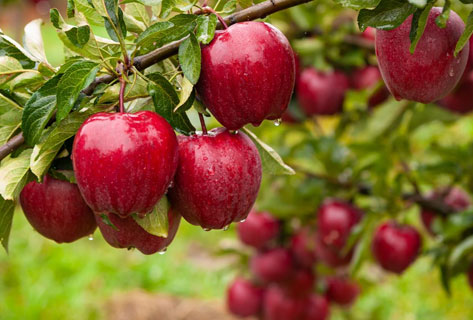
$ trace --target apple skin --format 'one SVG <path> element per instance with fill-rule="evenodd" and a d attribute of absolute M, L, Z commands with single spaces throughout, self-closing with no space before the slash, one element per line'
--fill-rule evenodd
<path fill-rule="evenodd" d="M 354 303 L 360 292 L 360 288 L 357 283 L 347 278 L 333 277 L 326 278 L 327 288 L 326 296 L 329 301 L 337 304 L 343 306 L 349 306 Z"/>
<path fill-rule="evenodd" d="M 257 316 L 261 313 L 264 294 L 264 289 L 254 285 L 253 283 L 245 279 L 241 278 L 236 278 L 233 282 L 227 289 L 227 307 L 230 312 L 235 315 L 241 317 Z"/>
<path fill-rule="evenodd" d="M 411 226 L 407 225 L 401 225 L 394 221 L 389 221 L 380 225 L 375 232 L 372 244 L 372 252 L 374 257 L 381 267 L 386 270 L 394 273 L 401 274 L 415 261 L 419 254 L 422 242 L 419 232 Z"/>
<path fill-rule="evenodd" d="M 313 68 L 308 68 L 303 70 L 297 84 L 297 96 L 300 106 L 307 116 L 320 115 L 332 115 L 342 111 L 345 94 L 349 87 L 349 81 L 347 76 L 341 72 L 337 71 L 326 73 L 320 72 Z"/>
<path fill-rule="evenodd" d="M 39 183 L 34 181 L 27 184 L 20 193 L 20 203 L 26 217 L 35 230 L 45 237 L 60 243 L 69 243 L 93 233 L 97 226 L 95 222 L 94 215 L 83 199 L 77 186 L 69 182 L 55 179 L 46 174 L 42 183 Z"/>
<path fill-rule="evenodd" d="M 172 128 L 166 120 L 154 112 L 144 111 L 133 114 L 121 113 L 99 113 L 91 116 L 81 126 L 74 140 L 72 155 L 75 174 L 79 188 L 86 202 L 96 213 L 111 212 L 125 218 L 134 213 L 142 215 L 150 212 L 167 190 L 174 176 L 178 161 L 178 144 L 176 136 Z"/>
<path fill-rule="evenodd" d="M 237 231 L 240 241 L 245 244 L 249 246 L 256 248 L 264 248 L 267 244 L 273 240 L 278 236 L 280 227 L 277 219 L 267 212 L 261 212 L 251 211 L 250 213 L 244 222 L 238 223 L 237 227 Z"/>
<path fill-rule="evenodd" d="M 473 91 L 473 71 L 470 71 L 465 78 L 461 80 L 457 88 L 448 95 L 439 101 L 439 104 L 443 107 L 453 112 L 460 114 L 467 114 L 473 110 L 473 99 L 471 99 L 471 94 Z M 473 48 L 471 51 L 473 52 Z"/>
<path fill-rule="evenodd" d="M 219 128 L 210 131 L 207 135 L 199 134 L 188 136 L 179 136 L 179 163 L 174 182 L 174 186 L 169 192 L 171 204 L 189 223 L 200 226 L 205 229 L 221 229 L 233 222 L 237 222 L 246 219 L 255 202 L 261 182 L 262 170 L 260 157 L 257 148 L 247 135 L 241 132 L 231 133 L 224 128 Z"/>
<path fill-rule="evenodd" d="M 382 79 L 381 73 L 377 67 L 373 66 L 367 66 L 357 70 L 351 75 L 351 84 L 352 88 L 356 90 L 360 90 L 369 89 L 375 87 Z M 380 104 L 386 100 L 389 96 L 389 91 L 384 85 L 378 89 L 369 97 L 368 104 L 369 107 L 372 108 Z"/>
<path fill-rule="evenodd" d="M 308 299 L 306 303 L 306 308 L 302 320 L 328 320 L 330 315 L 330 309 L 328 300 L 325 297 L 313 294 Z"/>
<path fill-rule="evenodd" d="M 363 215 L 361 211 L 350 204 L 334 199 L 328 199 L 323 202 L 318 211 L 317 215 L 318 235 L 323 245 L 333 250 L 341 251 L 345 246 L 352 230 L 355 225 L 359 223 Z"/>
<path fill-rule="evenodd" d="M 275 120 L 281 118 L 289 103 L 295 85 L 295 67 L 293 50 L 287 39 L 279 30 L 267 23 L 250 21 L 235 24 L 222 31 L 217 31 L 211 43 L 202 48 L 202 65 L 200 78 L 196 88 L 199 95 L 203 102 L 222 125 L 231 130 L 236 130 L 250 123 L 257 126 L 265 119 Z"/>
<path fill-rule="evenodd" d="M 465 27 L 460 17 L 452 10 L 446 28 L 441 29 L 435 23 L 435 19 L 442 13 L 442 8 L 434 7 L 430 12 L 424 33 L 418 43 L 414 55 L 409 52 L 410 42 L 409 33 L 411 28 L 412 16 L 395 29 L 387 31 L 383 30 L 377 30 L 376 37 L 376 52 L 381 73 L 386 84 L 390 91 L 397 100 L 405 99 L 424 103 L 428 103 L 439 100 L 452 91 L 462 76 L 468 59 L 469 51 L 469 43 L 455 58 L 454 53 L 456 44 Z"/>
<path fill-rule="evenodd" d="M 283 282 L 291 276 L 294 270 L 294 263 L 290 251 L 284 248 L 276 248 L 265 252 L 260 252 L 251 259 L 250 268 L 253 274 L 261 281 L 265 283 Z"/>
<path fill-rule="evenodd" d="M 303 228 L 295 233 L 291 238 L 290 243 L 290 249 L 294 258 L 295 262 L 300 266 L 306 268 L 312 268 L 317 260 L 317 254 L 315 249 L 316 243 L 316 237 L 309 228 Z"/>
<path fill-rule="evenodd" d="M 373 41 L 373 42 L 375 41 L 376 33 L 376 28 L 371 27 L 367 27 L 361 34 L 362 38 Z"/>
<path fill-rule="evenodd" d="M 304 315 L 305 310 L 307 306 L 307 299 L 303 299 L 292 297 L 286 294 L 285 290 L 283 288 L 276 286 L 270 286 L 267 290 L 264 298 L 263 307 L 263 320 L 300 320 Z"/>
<path fill-rule="evenodd" d="M 109 219 L 116 229 L 111 226 L 107 225 L 99 214 L 95 215 L 96 222 L 104 238 L 112 247 L 119 248 L 135 248 L 144 254 L 148 255 L 165 250 L 173 240 L 177 232 L 180 223 L 181 217 L 171 209 L 168 212 L 168 217 L 169 225 L 167 238 L 152 235 L 143 229 L 132 217 L 122 218 L 112 213 L 104 213 Z"/>
<path fill-rule="evenodd" d="M 317 237 L 315 247 L 318 261 L 319 260 L 328 266 L 335 268 L 341 267 L 345 266 L 349 264 L 351 260 L 353 255 L 354 249 L 350 250 L 349 252 L 344 255 L 342 254 L 341 250 L 335 250 L 324 245 L 318 236 Z"/>
<path fill-rule="evenodd" d="M 291 275 L 281 286 L 285 289 L 286 293 L 292 297 L 298 297 L 300 298 L 308 296 L 314 289 L 316 278 L 314 272 L 310 269 L 298 269 L 293 271 Z"/>
<path fill-rule="evenodd" d="M 443 201 L 445 204 L 451 207 L 456 211 L 461 211 L 467 209 L 471 204 L 471 199 L 469 195 L 462 189 L 458 187 L 453 187 L 450 191 L 444 198 Z M 436 213 L 422 207 L 421 214 L 421 219 L 424 225 L 430 234 L 434 235 L 435 233 L 432 227 L 435 219 L 440 218 Z M 428 198 L 434 199 L 438 199 L 442 200 L 442 194 L 446 191 L 442 188 L 441 188 L 434 191 Z"/>

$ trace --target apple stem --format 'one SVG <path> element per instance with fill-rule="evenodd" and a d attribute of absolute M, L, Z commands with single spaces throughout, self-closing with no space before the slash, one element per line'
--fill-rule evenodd
<path fill-rule="evenodd" d="M 125 79 L 123 75 L 124 69 L 126 66 L 123 65 L 123 63 L 119 62 L 117 69 L 119 77 L 120 84 L 119 99 L 119 111 L 120 113 L 124 113 L 125 112 L 124 103 L 124 95 L 125 91 L 126 83 Z"/>
<path fill-rule="evenodd" d="M 204 117 L 202 113 L 199 113 L 199 117 L 202 129 L 203 134 L 206 135 L 207 135 L 208 132 L 206 126 Z"/>
<path fill-rule="evenodd" d="M 217 16 L 217 18 L 220 22 L 224 28 L 225 29 L 229 28 L 228 27 L 227 23 L 225 21 L 222 17 L 222 16 L 217 13 L 213 8 L 207 6 L 202 9 L 202 12 L 207 13 L 211 13 Z"/>

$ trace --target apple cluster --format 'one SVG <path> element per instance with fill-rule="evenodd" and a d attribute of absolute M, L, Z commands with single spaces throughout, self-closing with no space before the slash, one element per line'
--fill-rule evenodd
<path fill-rule="evenodd" d="M 150 111 L 142 111 L 132 114 L 123 112 L 94 114 L 84 122 L 75 136 L 71 156 L 76 184 L 49 176 L 41 183 L 31 181 L 21 192 L 21 204 L 29 221 L 39 233 L 58 242 L 70 242 L 93 233 L 97 225 L 108 244 L 118 248 L 136 248 L 146 255 L 165 250 L 176 234 L 181 218 L 206 230 L 227 228 L 231 223 L 245 220 L 254 204 L 261 184 L 262 165 L 258 150 L 252 140 L 239 129 L 248 124 L 258 125 L 265 119 L 275 120 L 280 118 L 286 109 L 294 87 L 295 75 L 294 54 L 288 40 L 280 31 L 267 23 L 257 22 L 243 22 L 217 32 L 212 42 L 202 48 L 202 72 L 197 87 L 198 96 L 223 126 L 209 131 L 203 126 L 203 132 L 177 136 L 172 127 L 162 116 Z M 158 207 L 168 218 L 167 236 L 147 232 L 143 226 Z"/>

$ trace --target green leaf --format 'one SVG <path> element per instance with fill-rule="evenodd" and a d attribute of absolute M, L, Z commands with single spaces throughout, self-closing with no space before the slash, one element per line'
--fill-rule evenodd
<path fill-rule="evenodd" d="M 6 252 L 8 253 L 8 246 L 12 223 L 15 204 L 14 205 L 14 201 L 4 199 L 0 196 L 0 240 Z"/>
<path fill-rule="evenodd" d="M 336 3 L 344 7 L 345 7 L 357 10 L 368 8 L 373 8 L 377 6 L 380 1 L 381 0 L 335 0 L 335 4 Z"/>
<path fill-rule="evenodd" d="M 74 0 L 67 0 L 67 6 L 66 11 L 68 19 L 69 18 L 74 18 L 75 14 L 75 9 Z"/>
<path fill-rule="evenodd" d="M 13 91 L 18 91 L 21 89 L 25 89 L 33 91 L 36 91 L 45 81 L 43 76 L 40 72 L 36 71 L 27 71 L 29 72 L 24 72 L 20 74 L 9 82 L 10 90 Z"/>
<path fill-rule="evenodd" d="M 473 236 L 469 236 L 454 248 L 449 257 L 448 261 L 448 265 L 449 269 L 455 269 L 458 264 L 458 263 L 462 262 L 462 259 L 468 255 L 472 254 L 473 252 Z"/>
<path fill-rule="evenodd" d="M 160 18 L 164 19 L 168 17 L 174 7 L 175 3 L 175 0 L 162 0 L 161 5 L 161 9 Z"/>
<path fill-rule="evenodd" d="M 86 19 L 90 24 L 98 26 L 103 26 L 103 18 L 93 7 L 89 2 L 88 0 L 74 0 L 75 6 L 77 11 L 83 14 Z"/>
<path fill-rule="evenodd" d="M 222 10 L 222 12 L 228 14 L 233 13 L 236 9 L 236 4 L 237 4 L 236 0 L 231 0 L 227 2 L 226 2 Z"/>
<path fill-rule="evenodd" d="M 7 36 L 2 34 L 0 37 L 0 56 L 7 56 L 15 59 L 20 62 L 23 68 L 33 68 L 35 65 L 34 58 L 23 48 L 14 40 Z"/>
<path fill-rule="evenodd" d="M 146 30 L 151 20 L 145 6 L 139 3 L 127 3 L 125 9 L 125 14 L 126 14 L 132 17 L 136 20 L 144 24 Z"/>
<path fill-rule="evenodd" d="M 364 31 L 369 26 L 383 30 L 390 30 L 396 28 L 406 20 L 416 9 L 416 7 L 402 0 L 382 0 L 374 10 L 363 9 L 359 12 L 358 19 L 358 23 L 360 30 Z"/>
<path fill-rule="evenodd" d="M 442 287 L 448 296 L 451 296 L 450 277 L 450 273 L 448 267 L 447 268 L 446 264 L 441 264 L 440 266 L 439 264 L 440 274 L 440 278 L 442 286 Z"/>
<path fill-rule="evenodd" d="M 18 196 L 28 180 L 30 164 L 30 160 L 32 152 L 32 149 L 26 149 L 19 154 L 18 157 L 13 158 L 9 156 L 3 160 L 2 160 L 0 168 L 0 195 L 6 200 L 14 200 Z"/>
<path fill-rule="evenodd" d="M 178 55 L 179 61 L 183 72 L 185 76 L 191 83 L 195 85 L 198 81 L 200 75 L 201 63 L 201 51 L 200 46 L 194 34 L 190 33 L 189 37 L 182 42 L 179 48 Z"/>
<path fill-rule="evenodd" d="M 454 51 L 455 56 L 460 52 L 469 41 L 470 38 L 473 33 L 473 11 L 471 11 L 467 19 L 466 25 L 464 31 L 461 36 L 456 45 L 455 52 Z"/>
<path fill-rule="evenodd" d="M 0 93 L 0 115 L 4 114 L 4 113 L 8 112 L 13 108 L 17 109 L 21 111 L 22 109 L 17 103 L 4 95 Z"/>
<path fill-rule="evenodd" d="M 196 33 L 197 39 L 200 43 L 205 44 L 207 44 L 211 42 L 214 37 L 215 32 L 217 24 L 217 19 L 216 15 L 212 14 L 210 15 L 202 15 L 198 17 L 197 22 L 198 26 L 197 27 Z"/>
<path fill-rule="evenodd" d="M 237 0 L 237 4 L 238 4 L 240 8 L 244 9 L 249 7 L 254 4 L 252 0 Z"/>
<path fill-rule="evenodd" d="M 15 108 L 12 108 L 7 112 L 0 115 L 0 146 L 6 143 L 20 127 L 22 114 L 20 110 Z"/>
<path fill-rule="evenodd" d="M 409 36 L 411 41 L 410 49 L 410 53 L 413 54 L 418 42 L 421 38 L 424 32 L 429 14 L 431 9 L 434 5 L 434 2 L 430 2 L 424 9 L 417 9 L 414 14 L 412 19 L 411 28 Z"/>
<path fill-rule="evenodd" d="M 146 24 L 136 19 L 136 18 L 129 14 L 125 12 L 124 14 L 123 12 L 123 17 L 125 24 L 127 28 L 130 32 L 141 33 L 146 30 L 147 26 Z"/>
<path fill-rule="evenodd" d="M 72 109 L 81 91 L 91 84 L 100 68 L 99 64 L 89 61 L 81 61 L 73 64 L 66 70 L 64 74 L 58 82 L 57 99 L 57 112 L 56 117 L 57 121 L 62 121 Z"/>
<path fill-rule="evenodd" d="M 34 146 L 32 154 L 30 161 L 30 168 L 33 174 L 37 176 L 37 177 L 41 182 L 44 175 L 48 170 L 50 166 L 55 158 L 62 145 L 59 144 L 55 147 L 43 152 L 40 157 L 39 154 L 42 149 L 42 143 L 47 140 L 48 137 L 51 133 L 53 129 L 52 126 L 44 131 L 43 135 L 41 138 L 42 141 Z"/>
<path fill-rule="evenodd" d="M 136 41 L 136 44 L 140 46 L 148 46 L 155 42 L 157 38 L 161 36 L 162 35 L 164 31 L 171 29 L 174 25 L 174 24 L 168 21 L 164 21 L 162 22 L 158 22 L 152 25 L 139 36 Z"/>
<path fill-rule="evenodd" d="M 241 130 L 246 133 L 249 137 L 255 144 L 259 152 L 261 159 L 262 163 L 263 171 L 273 175 L 294 175 L 295 173 L 294 169 L 293 169 L 285 163 L 277 152 L 269 146 L 260 140 L 256 135 L 246 128 L 242 128 Z"/>
<path fill-rule="evenodd" d="M 146 6 L 157 6 L 161 4 L 162 0 L 127 0 L 122 2 L 123 3 L 139 3 Z"/>
<path fill-rule="evenodd" d="M 24 43 L 25 49 L 29 51 L 36 61 L 42 62 L 48 64 L 47 58 L 45 53 L 43 40 L 41 32 L 41 26 L 43 22 L 42 19 L 36 19 L 27 24 L 24 29 Z"/>
<path fill-rule="evenodd" d="M 439 26 L 441 28 L 445 28 L 447 24 L 447 22 L 449 18 L 451 9 L 450 10 L 451 4 L 450 0 L 446 0 L 441 14 L 437 17 L 435 21 L 438 27 Z"/>
<path fill-rule="evenodd" d="M 22 130 L 26 143 L 32 146 L 37 143 L 42 134 L 42 132 L 54 113 L 56 102 L 57 86 L 62 74 L 54 77 L 44 84 L 39 90 L 35 92 L 25 106 L 22 119 Z"/>
<path fill-rule="evenodd" d="M 152 81 L 148 85 L 148 91 L 153 101 L 156 112 L 166 119 L 177 132 L 188 135 L 196 130 L 183 110 L 173 111 L 179 103 L 179 98 L 173 86 L 169 82 L 168 80 L 158 73 L 153 73 L 146 76 Z"/>
<path fill-rule="evenodd" d="M 147 232 L 155 236 L 167 238 L 168 234 L 169 225 L 168 218 L 168 212 L 170 208 L 169 202 L 165 196 L 160 200 L 151 213 L 148 214 L 141 218 L 136 215 L 133 216 L 134 220 Z"/>
<path fill-rule="evenodd" d="M 78 27 L 74 27 L 64 32 L 69 40 L 76 46 L 80 48 L 83 48 L 88 42 L 90 38 L 90 35 L 91 31 L 89 26 L 87 25 L 86 25 Z"/>
<path fill-rule="evenodd" d="M 0 84 L 4 84 L 10 80 L 19 73 L 24 72 L 22 66 L 19 61 L 11 57 L 5 56 L 0 56 Z"/>

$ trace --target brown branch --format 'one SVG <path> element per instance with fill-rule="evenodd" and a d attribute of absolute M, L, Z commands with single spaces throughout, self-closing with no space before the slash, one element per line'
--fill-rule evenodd
<path fill-rule="evenodd" d="M 313 0 L 268 0 L 240 11 L 228 16 L 224 19 L 228 26 L 235 23 L 263 18 L 273 13 L 295 6 L 312 1 Z M 136 57 L 133 62 L 133 66 L 139 70 L 143 70 L 158 62 L 177 54 L 179 46 L 187 37 L 182 39 L 168 44 L 144 55 Z M 0 146 L 0 161 L 18 148 L 24 143 L 22 132 L 10 139 L 6 144 Z M 81 92 L 87 95 L 91 95 L 99 84 L 112 82 L 116 79 L 116 75 L 105 75 L 96 78 L 93 83 Z M 217 28 L 221 29 L 223 27 L 219 21 Z"/>

